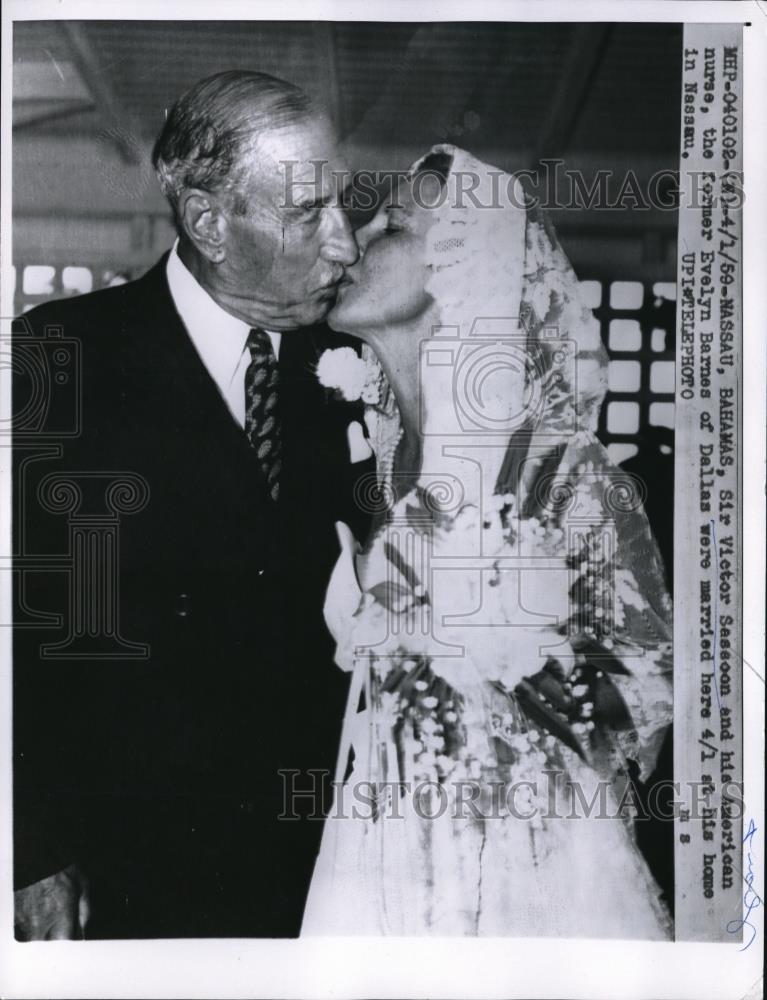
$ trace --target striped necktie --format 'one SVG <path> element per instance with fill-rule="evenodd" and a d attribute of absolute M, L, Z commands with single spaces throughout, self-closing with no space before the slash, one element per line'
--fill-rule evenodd
<path fill-rule="evenodd" d="M 281 467 L 281 443 L 278 390 L 278 363 L 270 338 L 265 331 L 255 328 L 250 330 L 246 344 L 252 358 L 245 375 L 245 432 L 251 446 L 255 451 L 272 500 L 277 501 L 279 496 L 279 478 Z"/>

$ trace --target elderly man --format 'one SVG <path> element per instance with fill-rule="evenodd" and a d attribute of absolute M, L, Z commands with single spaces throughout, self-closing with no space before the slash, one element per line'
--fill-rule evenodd
<path fill-rule="evenodd" d="M 340 342 L 321 322 L 358 250 L 336 190 L 344 170 L 331 128 L 304 93 L 286 82 L 256 72 L 226 72 L 197 83 L 171 110 L 154 151 L 154 165 L 177 222 L 179 241 L 146 275 L 132 283 L 34 309 L 19 326 L 20 337 L 45 338 L 53 328 L 80 343 L 82 403 L 81 433 L 34 463 L 17 462 L 17 538 L 41 554 L 67 550 L 67 524 L 54 504 L 42 504 L 44 478 L 60 472 L 87 495 L 77 513 L 96 511 L 112 481 L 129 472 L 143 500 L 119 522 L 120 564 L 109 584 L 120 588 L 109 645 L 71 648 L 63 658 L 50 655 L 51 629 L 21 628 L 15 634 L 15 809 L 16 925 L 18 938 L 95 937 L 296 936 L 322 824 L 302 819 L 285 797 L 291 786 L 304 790 L 334 763 L 345 691 L 321 619 L 322 594 L 336 551 L 334 520 L 354 518 L 351 487 L 364 468 L 350 464 L 347 430 L 354 413 L 319 387 L 312 372 L 321 349 Z M 49 573 L 19 584 L 18 606 L 60 615 L 67 605 L 57 575 Z M 302 810 L 322 819 L 320 794 Z M 92 600 L 82 613 L 98 616 Z M 109 577 L 112 562 L 97 569 Z"/>

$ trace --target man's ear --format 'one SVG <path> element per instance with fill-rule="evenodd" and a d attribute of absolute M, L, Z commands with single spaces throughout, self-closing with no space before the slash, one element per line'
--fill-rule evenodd
<path fill-rule="evenodd" d="M 212 263 L 219 264 L 224 260 L 225 254 L 224 240 L 226 221 L 217 198 L 208 192 L 197 189 L 189 189 L 183 193 L 178 209 L 181 227 L 189 240 L 202 255 Z"/>

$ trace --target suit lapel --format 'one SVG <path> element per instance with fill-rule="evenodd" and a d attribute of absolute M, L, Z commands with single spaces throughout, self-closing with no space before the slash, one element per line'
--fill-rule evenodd
<path fill-rule="evenodd" d="M 265 483 L 243 429 L 233 417 L 227 404 L 196 350 L 175 307 L 166 278 L 166 255 L 137 284 L 142 286 L 133 325 L 136 333 L 134 342 L 141 356 L 135 360 L 142 377 L 154 386 L 155 402 L 178 437 L 187 439 L 188 449 L 195 453 L 200 469 L 216 474 L 218 480 L 238 490 L 256 491 L 260 500 L 267 502 Z"/>
<path fill-rule="evenodd" d="M 152 385 L 153 408 L 158 408 L 179 437 L 188 438 L 186 453 L 192 448 L 202 468 L 215 471 L 219 480 L 241 491 L 245 481 L 270 510 L 263 474 L 241 426 L 237 423 L 195 348 L 174 305 L 166 277 L 167 253 L 137 284 L 133 316 L 127 317 L 128 350 L 132 352 L 131 364 L 144 382 Z M 346 449 L 345 426 L 349 419 L 348 406 L 333 404 L 314 374 L 317 362 L 324 348 L 338 346 L 340 337 L 321 325 L 283 334 L 280 349 L 280 399 L 285 481 L 299 485 L 309 476 L 331 475 L 333 466 L 345 462 Z"/>

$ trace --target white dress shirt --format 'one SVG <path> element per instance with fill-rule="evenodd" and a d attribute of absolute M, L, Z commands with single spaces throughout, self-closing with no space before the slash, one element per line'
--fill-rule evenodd
<path fill-rule="evenodd" d="M 178 244 L 177 240 L 167 261 L 167 278 L 172 298 L 185 327 L 205 367 L 217 386 L 235 420 L 244 428 L 245 418 L 245 374 L 251 359 L 246 343 L 251 326 L 225 311 L 197 281 L 181 260 L 177 252 Z M 275 356 L 279 357 L 281 334 L 266 330 L 273 345 Z"/>

